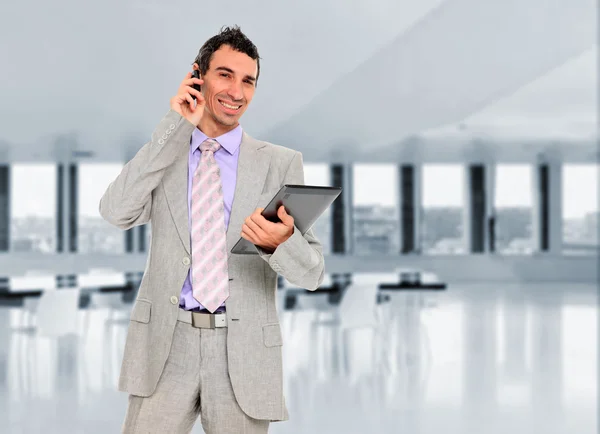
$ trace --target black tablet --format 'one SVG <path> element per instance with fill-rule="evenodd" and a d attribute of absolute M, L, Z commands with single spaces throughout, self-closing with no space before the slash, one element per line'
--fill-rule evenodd
<path fill-rule="evenodd" d="M 286 184 L 278 191 L 261 213 L 267 220 L 275 222 L 280 221 L 277 215 L 278 208 L 283 205 L 288 213 L 294 218 L 294 223 L 303 235 L 309 230 L 316 221 L 341 193 L 342 188 L 338 187 Z M 241 237 L 232 248 L 231 252 L 239 254 L 259 254 L 254 244 Z"/>

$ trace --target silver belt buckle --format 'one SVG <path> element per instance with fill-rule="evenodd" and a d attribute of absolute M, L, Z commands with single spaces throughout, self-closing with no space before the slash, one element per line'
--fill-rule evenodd
<path fill-rule="evenodd" d="M 227 326 L 226 318 L 226 314 L 222 313 L 218 314 L 212 314 L 196 312 L 192 312 L 192 326 L 199 328 L 211 328 L 209 329 L 225 327 Z"/>
<path fill-rule="evenodd" d="M 219 314 L 215 314 L 211 315 L 211 324 L 213 324 L 215 328 L 226 327 L 227 325 L 226 319 L 226 315 L 225 313 L 221 313 Z"/>

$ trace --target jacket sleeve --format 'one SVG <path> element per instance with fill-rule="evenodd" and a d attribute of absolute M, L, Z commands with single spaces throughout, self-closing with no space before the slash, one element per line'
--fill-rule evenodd
<path fill-rule="evenodd" d="M 196 127 L 184 117 L 171 109 L 163 118 L 153 132 L 151 138 L 123 168 L 119 175 L 109 185 L 99 203 L 99 211 L 101 216 L 112 225 L 125 229 L 144 224 L 150 221 L 152 205 L 152 192 L 159 184 L 167 167 L 175 162 L 177 155 L 181 155 L 182 147 L 188 147 L 191 135 Z"/>
<path fill-rule="evenodd" d="M 274 252 L 270 253 L 260 247 L 256 246 L 261 257 L 277 272 L 293 284 L 312 291 L 317 290 L 323 280 L 325 270 L 321 244 L 314 234 L 312 227 L 303 236 L 298 228 L 294 226 L 294 231 L 290 237 L 276 248 Z M 283 184 L 293 184 L 304 185 L 303 158 L 301 152 L 296 152 L 285 175 Z"/>

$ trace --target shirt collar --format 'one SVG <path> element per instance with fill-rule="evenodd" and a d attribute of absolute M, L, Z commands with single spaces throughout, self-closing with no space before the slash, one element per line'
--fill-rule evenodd
<path fill-rule="evenodd" d="M 239 147 L 241 143 L 243 132 L 241 125 L 238 125 L 236 128 L 224 134 L 214 138 L 220 145 L 232 155 L 234 154 Z M 192 134 L 191 147 L 191 152 L 193 153 L 199 148 L 201 143 L 210 138 L 198 128 L 195 128 Z"/>

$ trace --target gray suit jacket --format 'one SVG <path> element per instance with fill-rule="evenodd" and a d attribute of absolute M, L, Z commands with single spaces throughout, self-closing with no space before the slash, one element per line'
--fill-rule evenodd
<path fill-rule="evenodd" d="M 244 133 L 240 149 L 234 198 L 227 234 L 228 266 L 230 282 L 230 296 L 226 302 L 228 327 L 227 341 L 229 373 L 236 398 L 242 410 L 252 418 L 276 421 L 289 419 L 283 394 L 282 337 L 276 304 L 277 273 L 281 274 L 291 283 L 310 290 L 317 289 L 324 277 L 324 263 L 321 245 L 310 229 L 304 236 L 295 227 L 293 235 L 269 255 L 261 249 L 260 255 L 239 255 L 231 253 L 231 248 L 239 238 L 244 220 L 258 207 L 264 207 L 284 183 L 304 184 L 302 153 L 284 147 L 256 140 Z M 187 196 L 188 156 L 190 139 L 195 126 L 173 110 L 169 110 L 153 132 L 151 138 L 124 167 L 119 175 L 108 187 L 100 201 L 99 212 L 104 219 L 123 230 L 151 222 L 152 238 L 144 275 L 131 314 L 119 382 L 119 390 L 140 396 L 150 396 L 154 391 L 168 356 L 179 309 L 179 296 L 191 262 Z"/>

